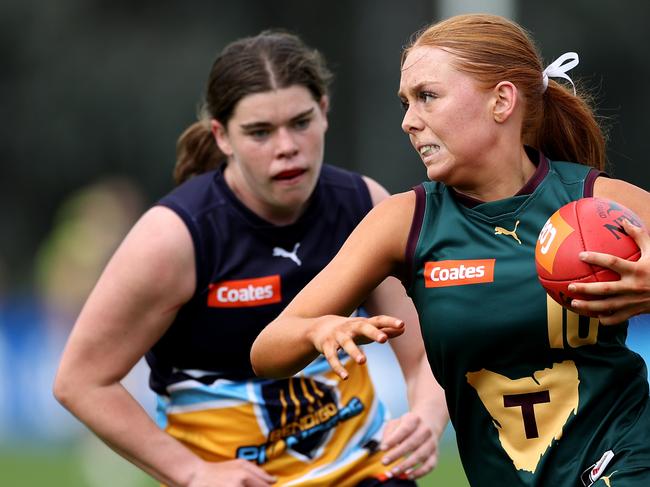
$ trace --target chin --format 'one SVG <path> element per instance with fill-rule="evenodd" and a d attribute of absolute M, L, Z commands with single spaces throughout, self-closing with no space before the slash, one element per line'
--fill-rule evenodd
<path fill-rule="evenodd" d="M 450 176 L 449 165 L 441 161 L 426 167 L 427 178 L 432 181 L 440 182 L 446 184 Z"/>
<path fill-rule="evenodd" d="M 290 191 L 282 195 L 279 195 L 278 200 L 281 205 L 287 208 L 292 208 L 299 207 L 305 204 L 309 199 L 311 197 L 312 191 L 310 191 L 306 188 L 293 188 L 293 191 Z"/>
<path fill-rule="evenodd" d="M 440 171 L 438 171 L 430 167 L 428 167 L 426 173 L 427 173 L 427 177 L 430 181 L 443 182 L 444 182 L 441 178 Z"/>

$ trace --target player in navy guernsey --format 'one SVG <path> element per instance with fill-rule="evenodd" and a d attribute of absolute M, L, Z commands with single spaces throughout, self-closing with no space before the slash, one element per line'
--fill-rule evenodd
<path fill-rule="evenodd" d="M 313 486 L 415 486 L 414 480 L 434 468 L 439 437 L 448 419 L 443 395 L 428 366 L 418 328 L 391 343 L 407 380 L 411 411 L 394 420 L 376 395 L 367 369 L 341 353 L 341 360 L 349 364 L 349 377 L 343 381 L 322 357 L 314 357 L 293 377 L 277 380 L 258 379 L 253 372 L 248 354 L 255 337 L 334 256 L 345 240 L 371 208 L 389 194 L 372 179 L 322 163 L 327 119 L 329 74 L 319 53 L 305 46 L 298 37 L 278 32 L 266 32 L 229 44 L 217 58 L 211 70 L 202 117 L 179 138 L 175 178 L 179 185 L 140 219 L 111 260 L 76 323 L 63 356 L 55 384 L 55 394 L 63 404 L 116 451 L 167 485 L 192 487 L 290 485 Z M 159 396 L 159 427 L 155 424 L 118 382 L 144 354 L 151 369 L 150 386 Z M 402 315 L 417 322 L 416 310 L 399 282 L 391 278 L 377 287 L 365 304 L 369 312 Z M 285 353 L 283 344 L 275 352 Z"/>
<path fill-rule="evenodd" d="M 636 487 L 650 485 L 650 402 L 646 366 L 641 357 L 626 346 L 627 319 L 650 310 L 650 193 L 602 173 L 605 159 L 605 140 L 587 103 L 571 89 L 548 78 L 569 78 L 566 72 L 577 64 L 577 54 L 567 53 L 545 68 L 526 32 L 512 21 L 493 15 L 462 15 L 435 24 L 420 33 L 403 54 L 399 94 L 405 109 L 402 126 L 426 167 L 430 181 L 381 203 L 360 223 L 334 259 L 260 335 L 252 347 L 252 367 L 262 375 L 281 376 L 321 350 L 337 372 L 347 374 L 334 352 L 340 346 L 357 361 L 364 359 L 354 340 L 386 340 L 398 330 L 395 317 L 373 317 L 364 322 L 339 317 L 359 303 L 373 286 L 388 275 L 401 276 L 417 308 L 429 363 L 445 394 L 464 468 L 471 486 L 544 487 Z M 579 257 L 586 262 L 610 268 L 622 277 L 618 281 L 572 284 L 577 292 L 593 295 L 593 301 L 573 301 L 567 310 L 548 297 L 536 276 L 535 249 L 540 231 L 549 217 L 562 205 L 586 196 L 606 197 L 630 208 L 646 223 L 646 230 L 622 219 L 620 226 L 634 238 L 643 254 L 637 262 L 588 251 Z"/>

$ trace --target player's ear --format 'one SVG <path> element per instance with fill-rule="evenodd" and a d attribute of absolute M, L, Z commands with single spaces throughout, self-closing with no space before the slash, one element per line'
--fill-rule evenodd
<path fill-rule="evenodd" d="M 330 101 L 328 96 L 327 95 L 323 95 L 320 100 L 318 104 L 321 112 L 323 116 L 325 125 L 325 129 L 327 129 L 328 125 L 328 120 L 327 116 L 329 109 L 330 105 Z"/>
<path fill-rule="evenodd" d="M 210 119 L 210 128 L 214 138 L 220 150 L 228 157 L 232 156 L 233 152 L 232 147 L 230 143 L 228 134 L 224 125 L 215 119 Z"/>
<path fill-rule="evenodd" d="M 494 94 L 492 112 L 494 119 L 497 123 L 502 123 L 508 120 L 517 105 L 517 87 L 512 83 L 508 81 L 502 81 L 497 84 L 494 89 Z"/>

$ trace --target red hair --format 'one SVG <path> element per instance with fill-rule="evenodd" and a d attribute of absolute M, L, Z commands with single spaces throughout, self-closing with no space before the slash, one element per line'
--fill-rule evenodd
<path fill-rule="evenodd" d="M 606 160 L 605 137 L 591 107 L 592 98 L 580 92 L 576 95 L 571 90 L 550 79 L 545 90 L 542 79 L 543 68 L 540 54 L 528 33 L 520 26 L 514 22 L 499 16 L 484 14 L 470 14 L 456 16 L 432 25 L 416 34 L 410 45 L 405 48 L 402 54 L 402 64 L 413 47 L 426 46 L 440 48 L 455 56 L 454 67 L 470 75 L 487 90 L 501 81 L 509 81 L 516 85 L 524 106 L 524 117 L 521 136 L 524 144 L 537 148 L 551 159 L 577 162 L 604 170 Z"/>

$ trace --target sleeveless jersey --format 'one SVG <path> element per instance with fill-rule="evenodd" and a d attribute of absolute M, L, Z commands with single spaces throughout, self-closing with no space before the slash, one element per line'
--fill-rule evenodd
<path fill-rule="evenodd" d="M 464 468 L 471 486 L 551 486 L 555 487 L 590 485 L 600 477 L 600 485 L 617 486 L 617 470 L 650 468 L 650 414 L 645 364 L 640 356 L 626 347 L 627 322 L 616 326 L 601 326 L 597 319 L 579 316 L 549 299 L 537 278 L 534 255 L 537 236 L 550 215 L 566 203 L 592 194 L 593 182 L 601 173 L 584 165 L 549 161 L 540 154 L 535 174 L 516 196 L 489 203 L 468 199 L 439 183 L 429 181 L 415 188 L 417 204 L 407 250 L 410 281 L 406 286 L 418 310 L 428 358 L 438 382 L 443 385 Z"/>
<path fill-rule="evenodd" d="M 150 385 L 159 396 L 159 423 L 169 433 L 206 460 L 219 461 L 242 458 L 255 462 L 279 479 L 278 485 L 355 485 L 365 478 L 382 476 L 389 469 L 380 463 L 381 453 L 376 451 L 388 412 L 376 396 L 367 369 L 347 359 L 349 379 L 341 382 L 321 356 L 298 375 L 284 380 L 266 380 L 255 377 L 249 361 L 250 348 L 256 336 L 331 259 L 354 228 L 373 205 L 367 187 L 360 175 L 324 165 L 308 207 L 295 224 L 278 227 L 260 218 L 239 201 L 226 184 L 222 169 L 194 177 L 158 202 L 177 213 L 190 231 L 196 255 L 197 286 L 194 297 L 181 308 L 169 329 L 146 356 L 151 369 Z"/>

